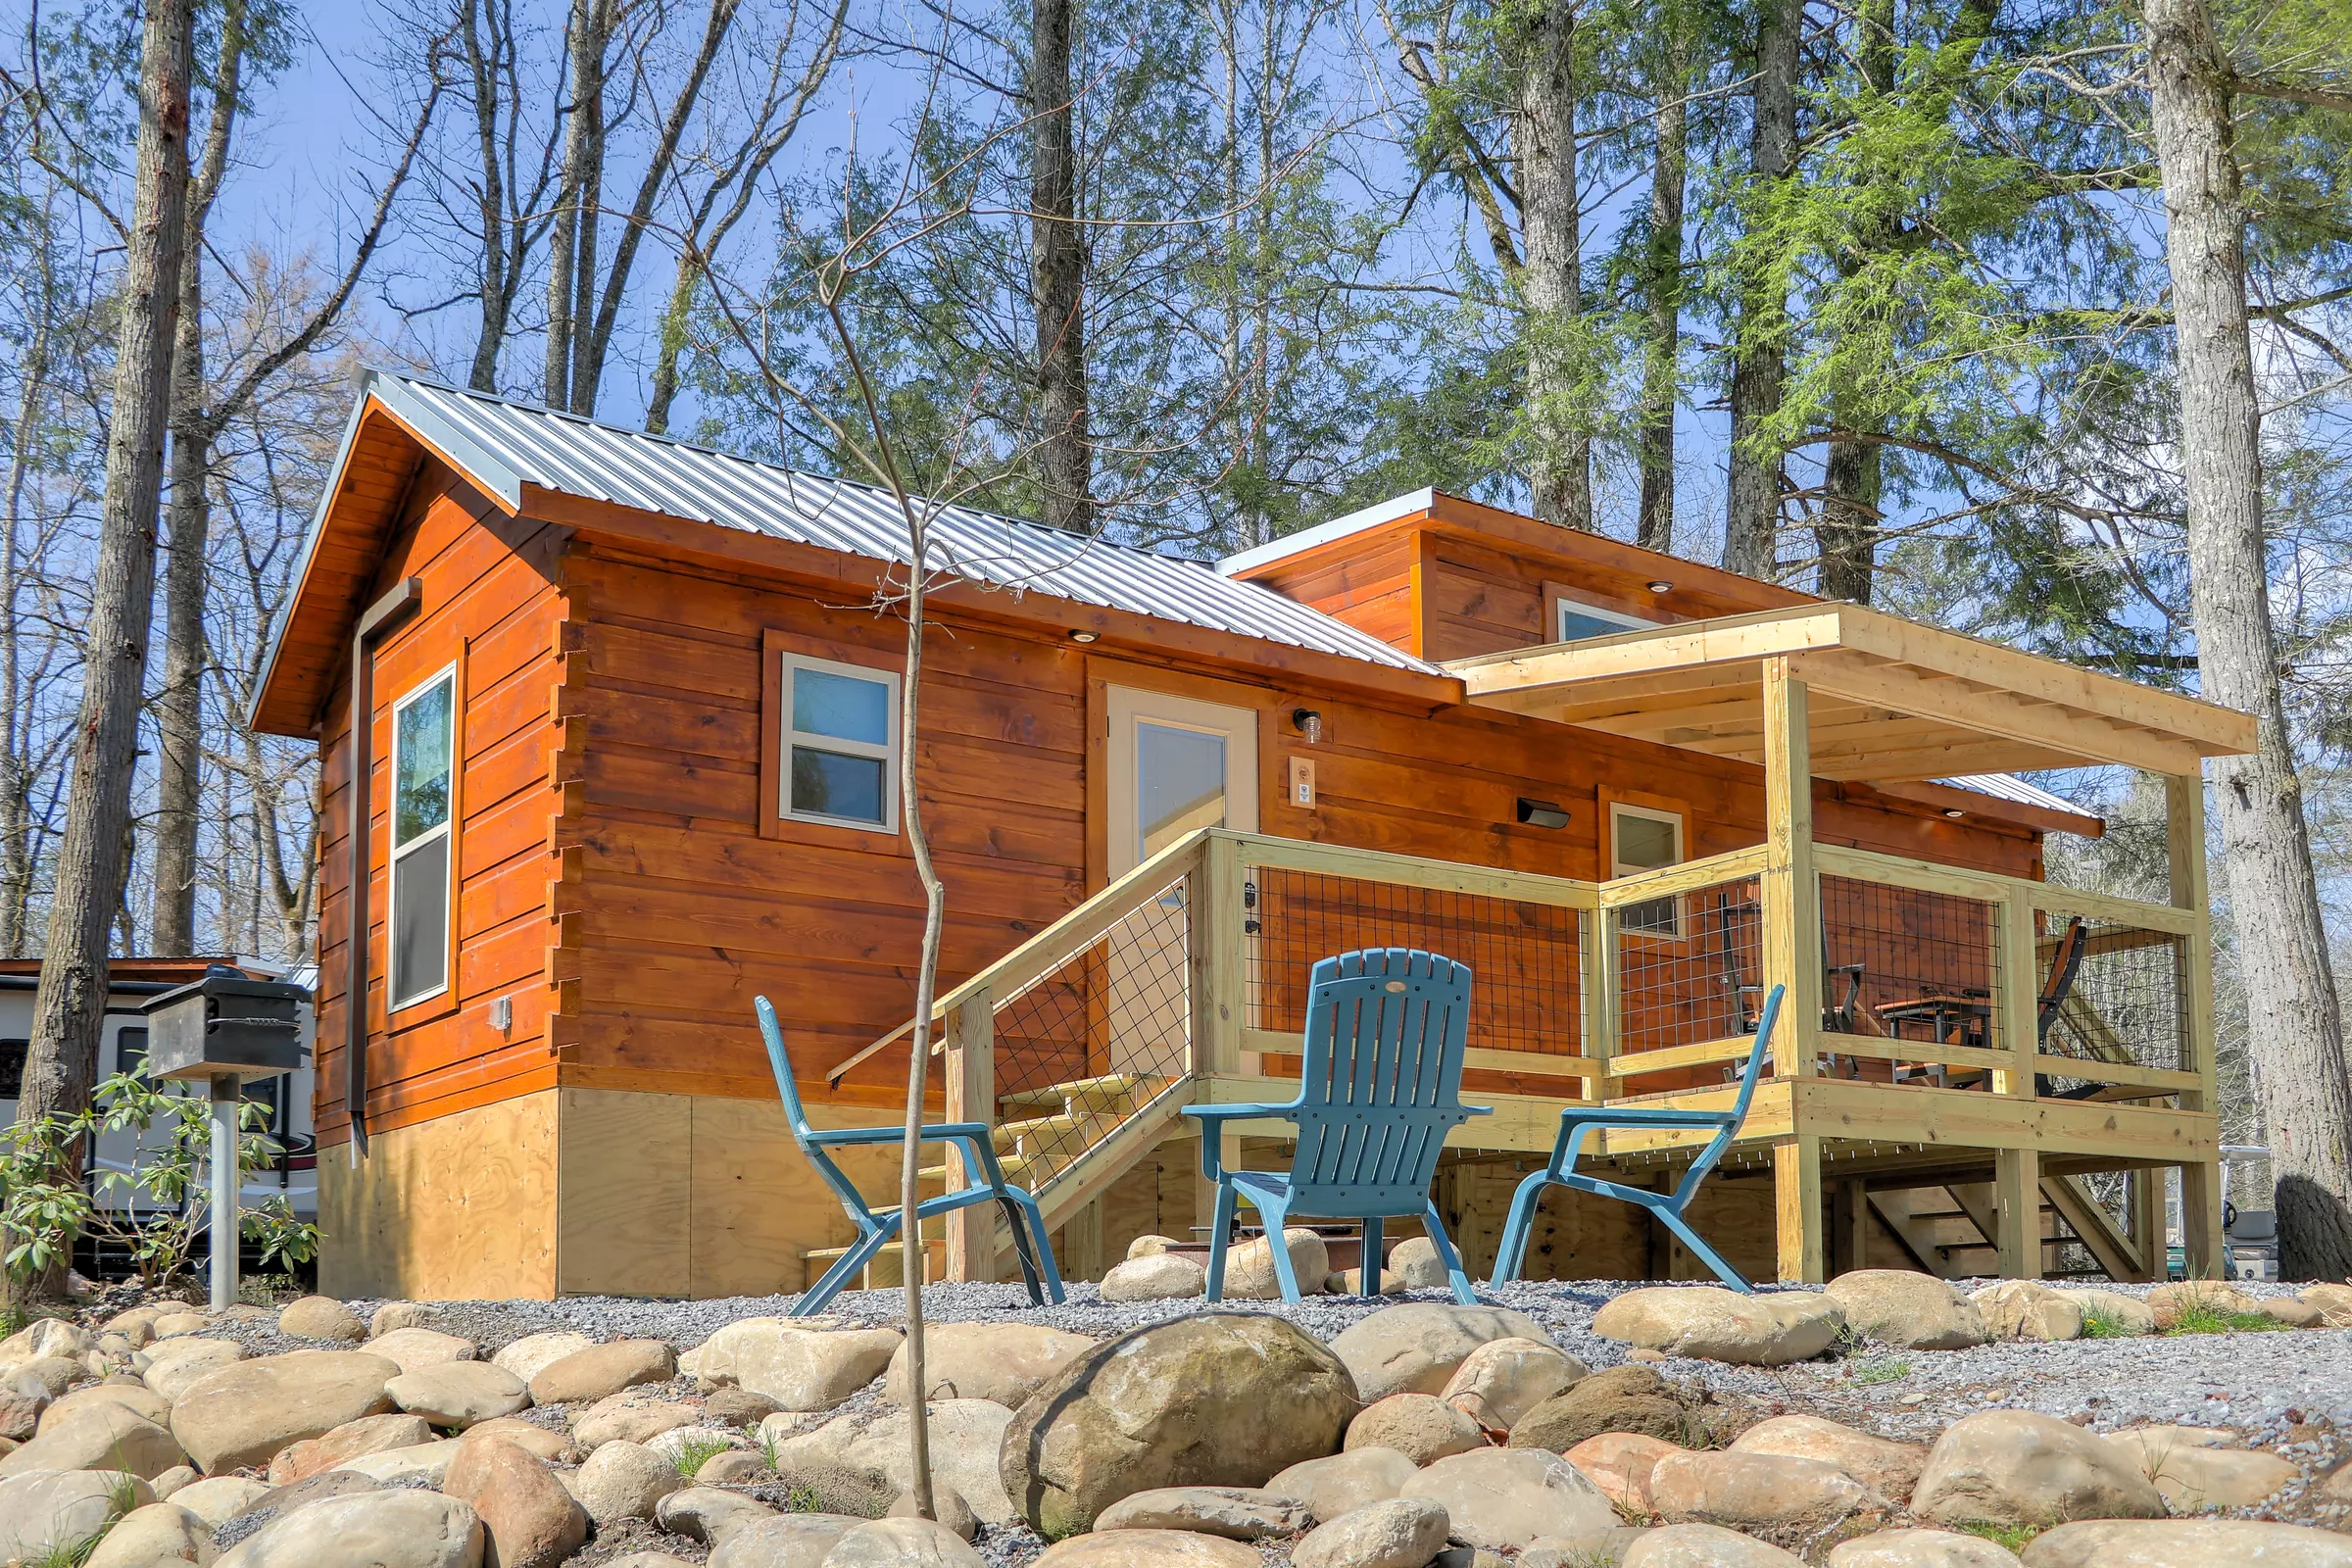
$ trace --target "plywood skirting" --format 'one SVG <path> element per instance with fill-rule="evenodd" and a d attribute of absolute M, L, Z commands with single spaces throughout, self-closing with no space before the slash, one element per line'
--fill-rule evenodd
<path fill-rule="evenodd" d="M 319 1160 L 320 1289 L 339 1298 L 385 1297 L 423 1299 L 551 1298 L 556 1286 L 558 1091 L 549 1090 L 377 1134 L 365 1160 L 354 1167 L 347 1145 L 323 1151 Z"/>

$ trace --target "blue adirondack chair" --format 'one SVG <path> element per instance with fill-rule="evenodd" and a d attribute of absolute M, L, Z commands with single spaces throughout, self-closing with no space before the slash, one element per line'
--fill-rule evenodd
<path fill-rule="evenodd" d="M 842 1202 L 858 1233 L 857 1242 L 794 1306 L 793 1317 L 817 1314 L 900 1230 L 904 1215 L 897 1207 L 876 1213 L 827 1153 L 834 1148 L 905 1143 L 904 1126 L 814 1130 L 809 1125 L 797 1091 L 774 1008 L 764 996 L 756 997 L 756 1011 L 795 1143 Z M 964 1150 L 966 1170 L 980 1172 L 980 1178 L 959 1189 L 920 1201 L 916 1223 L 956 1209 L 994 1200 L 1004 1208 L 1032 1303 L 1044 1305 L 1040 1272 L 1054 1304 L 1064 1301 L 1064 1291 L 1038 1204 L 1031 1194 L 1004 1181 L 987 1123 L 971 1122 L 922 1126 L 920 1143 L 953 1143 Z"/>
<path fill-rule="evenodd" d="M 1702 1183 L 1739 1133 L 1770 1049 L 1770 1041 L 1785 990 L 1776 984 L 1765 1000 L 1735 1103 L 1728 1112 L 1658 1107 L 1564 1108 L 1554 1151 L 1544 1168 L 1524 1179 L 1515 1193 L 1500 1245 L 1492 1284 L 1499 1285 L 1517 1278 L 1534 1214 L 1544 1187 L 1556 1184 L 1640 1205 L 1649 1210 L 1703 1260 L 1727 1286 L 1751 1295 L 1751 1285 L 1689 1225 L 1684 1215 Z M 1574 1162 L 1588 1133 L 1598 1130 L 1714 1129 L 1715 1133 L 1671 1194 L 1632 1187 L 1574 1172 Z"/>
<path fill-rule="evenodd" d="M 1450 1130 L 1493 1109 L 1459 1102 L 1471 984 L 1470 969 L 1444 956 L 1407 949 L 1372 949 L 1321 959 L 1311 969 L 1300 1094 L 1289 1103 L 1192 1105 L 1182 1109 L 1202 1125 L 1202 1172 L 1218 1185 L 1206 1299 L 1221 1300 L 1227 1246 L 1239 1200 L 1258 1210 L 1269 1236 L 1280 1239 L 1291 1216 L 1360 1220 L 1364 1238 L 1358 1294 L 1378 1295 L 1384 1218 L 1419 1215 L 1445 1265 L 1457 1301 L 1472 1304 L 1471 1287 L 1428 1192 L 1440 1152 Z M 1298 1127 L 1291 1172 L 1225 1171 L 1220 1158 L 1220 1124 L 1231 1119 L 1288 1119 Z M 1300 1299 L 1287 1247 L 1275 1246 L 1272 1259 L 1285 1301 Z"/>

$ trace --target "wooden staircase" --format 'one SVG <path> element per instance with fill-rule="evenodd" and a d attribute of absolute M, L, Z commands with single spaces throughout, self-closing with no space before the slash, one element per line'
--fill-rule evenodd
<path fill-rule="evenodd" d="M 1913 1266 L 1946 1279 L 1998 1275 L 1995 1201 L 1991 1183 L 1870 1193 L 1868 1202 L 1898 1240 Z M 2043 1177 L 2036 1220 L 2045 1273 L 2052 1266 L 2057 1246 L 2079 1241 L 2112 1279 L 2128 1280 L 2145 1277 L 2147 1263 L 2138 1245 L 2120 1228 L 2077 1177 Z"/>
<path fill-rule="evenodd" d="M 1051 1231 L 1122 1173 L 1131 1160 L 1116 1160 L 1104 1151 L 1132 1149 L 1138 1140 L 1125 1134 L 1127 1124 L 1148 1113 L 1154 1127 L 1174 1118 L 1172 1103 L 1159 1115 L 1159 1102 L 1169 1098 L 1170 1080 L 1113 1073 L 1003 1094 L 998 1102 L 1008 1118 L 993 1127 L 993 1141 L 1005 1180 L 1037 1195 Z M 860 1273 L 855 1289 L 889 1289 L 904 1284 L 903 1250 L 895 1246 L 885 1249 Z M 947 1278 L 947 1228 L 944 1216 L 923 1223 L 927 1282 Z M 943 1145 L 925 1147 L 943 1157 L 918 1171 L 920 1197 L 928 1199 L 946 1191 L 949 1173 Z M 847 1246 L 803 1251 L 808 1280 L 813 1281 L 850 1250 Z M 1003 1266 L 1015 1268 L 1009 1234 L 1000 1234 Z M 896 1205 L 877 1205 L 878 1213 Z"/>

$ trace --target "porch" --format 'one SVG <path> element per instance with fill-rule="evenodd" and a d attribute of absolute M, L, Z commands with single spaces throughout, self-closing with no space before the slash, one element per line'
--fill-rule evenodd
<path fill-rule="evenodd" d="M 1773 1256 L 1782 1279 L 1816 1281 L 1857 1262 L 1864 1234 L 1894 1237 L 1912 1266 L 2036 1278 L 2069 1242 L 2117 1279 L 2161 1278 L 2166 1263 L 2162 1177 L 2180 1171 L 2182 1240 L 2191 1273 L 2219 1272 L 2222 1229 L 2199 762 L 2251 745 L 2251 720 L 2217 708 L 1843 606 L 1811 606 L 1466 661 L 1454 665 L 1470 701 L 1762 764 L 1763 843 L 1640 874 L 1588 882 L 1205 827 L 1173 844 L 946 996 L 934 1016 L 952 1119 L 991 1122 L 1012 1178 L 1035 1191 L 1053 1227 L 1078 1223 L 1136 1160 L 1177 1133 L 1182 1103 L 1280 1099 L 1297 1076 L 1307 966 L 1326 953 L 1381 944 L 1429 948 L 1467 963 L 1477 977 L 1465 1096 L 1496 1109 L 1454 1137 L 1455 1150 L 1500 1156 L 1548 1151 L 1564 1104 L 1728 1105 L 1759 998 L 1774 984 L 1789 992 L 1769 1073 L 1716 1182 L 1770 1184 Z M 2124 899 L 1817 840 L 1812 823 L 1815 780 L 1858 780 L 1893 788 L 1971 771 L 2088 764 L 2138 766 L 2163 775 L 2169 806 L 2169 900 Z M 1687 1134 L 1610 1134 L 1597 1161 L 1625 1182 L 1672 1181 L 1692 1151 Z M 936 1265 L 955 1278 L 996 1278 L 1009 1257 L 992 1216 L 968 1210 L 944 1227 Z M 1244 1138 L 1285 1135 L 1275 1124 L 1228 1129 L 1235 1163 Z M 909 1031 L 911 1024 L 832 1069 L 832 1077 Z"/>

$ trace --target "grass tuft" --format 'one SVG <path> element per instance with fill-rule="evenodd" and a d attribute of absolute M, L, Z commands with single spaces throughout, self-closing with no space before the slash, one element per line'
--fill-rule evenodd
<path fill-rule="evenodd" d="M 2171 1336 L 2242 1332 L 2269 1332 L 2285 1330 L 2289 1326 L 2266 1313 L 2230 1311 L 2205 1303 L 2194 1303 L 2182 1309 L 2172 1326 L 2162 1332 Z"/>
<path fill-rule="evenodd" d="M 2028 1525 L 2013 1525 L 1980 1521 L 1957 1526 L 1961 1532 L 1979 1537 L 2014 1552 L 2019 1552 L 2042 1532 L 2042 1527 Z"/>
<path fill-rule="evenodd" d="M 787 1489 L 784 1501 L 784 1511 L 794 1513 L 814 1513 L 822 1511 L 822 1499 L 814 1488 L 803 1485 L 795 1485 Z"/>
<path fill-rule="evenodd" d="M 1848 1374 L 1848 1381 L 1854 1384 L 1866 1386 L 1883 1384 L 1900 1380 L 1908 1376 L 1911 1370 L 1909 1362 L 1901 1360 L 1883 1360 L 1854 1367 Z"/>
<path fill-rule="evenodd" d="M 2122 1319 L 2101 1308 L 2089 1307 L 2082 1310 L 2082 1325 L 2080 1337 L 2085 1339 L 2113 1339 L 2134 1337 Z"/>
<path fill-rule="evenodd" d="M 675 1467 L 682 1476 L 691 1481 L 698 1475 L 702 1467 L 718 1454 L 729 1451 L 734 1446 L 722 1439 L 710 1438 L 688 1439 L 680 1445 L 674 1463 Z"/>

